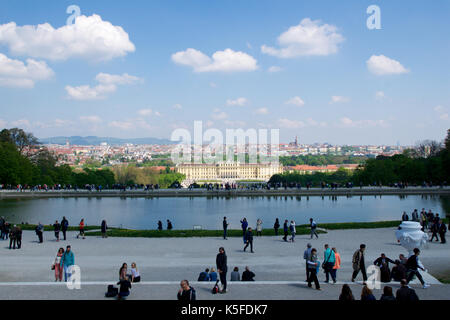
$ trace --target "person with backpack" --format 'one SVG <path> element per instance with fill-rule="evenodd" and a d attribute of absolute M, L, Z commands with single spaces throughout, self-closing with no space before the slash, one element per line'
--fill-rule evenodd
<path fill-rule="evenodd" d="M 178 291 L 177 298 L 180 301 L 186 302 L 195 301 L 196 299 L 196 293 L 194 288 L 190 286 L 188 280 L 182 280 L 180 283 L 180 290 Z"/>
<path fill-rule="evenodd" d="M 328 244 L 325 244 L 324 247 L 325 250 L 324 255 L 324 261 L 322 265 L 323 268 L 325 273 L 326 277 L 325 283 L 329 283 L 329 279 L 330 273 L 334 284 L 335 282 L 336 284 L 336 280 L 332 272 L 333 268 L 335 264 L 335 255 L 334 251 L 330 248 L 329 248 Z"/>
<path fill-rule="evenodd" d="M 206 268 L 205 271 L 204 271 L 200 273 L 197 281 L 210 281 L 209 276 L 209 268 Z"/>
<path fill-rule="evenodd" d="M 217 270 L 219 273 L 220 281 L 222 285 L 222 291 L 219 293 L 226 293 L 227 284 L 226 280 L 227 268 L 227 258 L 224 247 L 219 247 L 219 252 L 216 257 L 216 264 Z"/>
<path fill-rule="evenodd" d="M 84 219 L 81 219 L 81 220 L 79 224 L 79 235 L 78 233 L 77 238 L 79 238 L 79 236 L 82 236 L 82 239 L 85 239 L 85 226 Z"/>
<path fill-rule="evenodd" d="M 68 229 L 69 223 L 65 216 L 63 216 L 63 218 L 61 222 L 61 230 L 63 234 L 64 240 L 66 240 L 66 233 Z"/>
<path fill-rule="evenodd" d="M 318 235 L 316 231 L 317 227 L 317 225 L 315 221 L 314 222 L 313 218 L 310 218 L 310 223 L 311 235 L 311 239 L 313 239 L 314 234 L 318 240 Z"/>

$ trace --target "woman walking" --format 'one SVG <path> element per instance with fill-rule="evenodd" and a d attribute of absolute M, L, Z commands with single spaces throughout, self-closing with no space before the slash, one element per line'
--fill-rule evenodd
<path fill-rule="evenodd" d="M 55 276 L 55 282 L 58 281 L 62 282 L 63 272 L 63 265 L 61 265 L 61 259 L 64 254 L 64 249 L 60 247 L 55 258 L 53 268 L 54 266 Z"/>
<path fill-rule="evenodd" d="M 295 242 L 296 229 L 296 225 L 294 221 L 292 219 L 289 227 L 291 234 L 291 238 L 289 239 L 291 242 Z"/>
<path fill-rule="evenodd" d="M 257 236 L 261 236 L 262 234 L 262 221 L 261 219 L 257 219 L 256 226 Z"/>
<path fill-rule="evenodd" d="M 338 269 L 340 269 L 341 259 L 340 255 L 335 247 L 333 247 L 332 250 L 334 252 L 335 258 L 335 263 L 331 271 L 332 278 L 336 281 L 337 273 Z"/>
<path fill-rule="evenodd" d="M 78 239 L 80 235 L 83 239 L 85 239 L 85 234 L 84 230 L 85 226 L 84 219 L 81 219 L 80 223 L 79 224 L 79 229 L 80 233 L 77 236 Z"/>

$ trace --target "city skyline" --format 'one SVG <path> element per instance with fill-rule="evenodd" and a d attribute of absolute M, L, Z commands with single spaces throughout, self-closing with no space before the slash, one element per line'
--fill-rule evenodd
<path fill-rule="evenodd" d="M 302 144 L 327 143 L 334 145 L 411 145 L 426 139 L 442 141 L 450 124 L 450 63 L 447 56 L 450 48 L 446 33 L 450 28 L 450 4 L 444 1 L 410 3 L 406 1 L 362 1 L 347 3 L 328 1 L 317 3 L 293 1 L 278 3 L 271 1 L 251 1 L 232 3 L 218 0 L 190 2 L 135 1 L 132 5 L 102 1 L 60 1 L 56 2 L 3 1 L 0 5 L 0 128 L 19 127 L 41 138 L 60 136 L 96 136 L 125 138 L 150 137 L 168 139 L 176 128 L 192 129 L 195 120 L 202 120 L 207 128 L 216 128 L 224 132 L 228 128 L 280 129 L 280 142 L 290 143 L 295 135 Z M 369 29 L 367 8 L 375 3 L 380 9 L 381 29 Z M 66 12 L 71 4 L 80 8 L 80 16 L 75 19 L 76 9 Z"/>

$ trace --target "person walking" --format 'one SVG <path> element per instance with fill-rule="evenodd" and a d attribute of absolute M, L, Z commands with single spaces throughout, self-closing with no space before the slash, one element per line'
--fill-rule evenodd
<path fill-rule="evenodd" d="M 335 256 L 334 251 L 330 248 L 328 244 L 324 244 L 324 261 L 322 265 L 325 273 L 326 277 L 325 283 L 329 283 L 329 279 L 330 273 L 334 284 L 335 282 L 336 284 L 336 280 L 333 275 L 332 271 L 335 264 Z"/>
<path fill-rule="evenodd" d="M 227 284 L 226 280 L 227 268 L 227 258 L 224 247 L 219 247 L 219 252 L 216 257 L 216 264 L 217 270 L 219 273 L 220 281 L 222 285 L 222 289 L 219 293 L 226 293 Z"/>
<path fill-rule="evenodd" d="M 408 277 L 407 277 L 406 281 L 407 285 L 412 279 L 414 275 L 418 278 L 422 285 L 424 289 L 428 288 L 430 285 L 425 283 L 421 275 L 418 270 L 419 269 L 423 270 L 421 271 L 426 271 L 419 259 L 420 251 L 417 247 L 413 250 L 414 254 L 410 257 L 409 256 L 407 263 L 406 262 L 406 267 L 409 273 Z"/>
<path fill-rule="evenodd" d="M 374 261 L 374 265 L 378 266 L 380 269 L 381 276 L 380 278 L 381 282 L 390 282 L 391 278 L 389 263 L 395 264 L 396 263 L 392 260 L 386 257 L 385 253 L 381 253 L 381 256 Z"/>
<path fill-rule="evenodd" d="M 439 241 L 438 232 L 439 234 L 439 226 L 438 222 L 434 222 L 434 220 L 431 224 L 431 229 L 430 227 L 432 234 L 432 238 L 431 236 L 430 242 L 433 242 L 433 239 L 436 238 L 436 241 Z"/>
<path fill-rule="evenodd" d="M 61 260 L 64 254 L 64 249 L 60 247 L 55 258 L 53 266 L 54 267 L 55 277 L 55 282 L 58 281 L 62 282 L 63 270 L 63 266 L 61 266 Z"/>
<path fill-rule="evenodd" d="M 317 272 L 318 262 L 317 255 L 317 251 L 314 247 L 311 251 L 311 254 L 308 261 L 307 261 L 309 269 L 308 287 L 311 288 L 312 286 L 312 282 L 314 282 L 317 290 L 321 290 L 320 287 L 317 277 Z"/>
<path fill-rule="evenodd" d="M 60 266 L 63 267 L 64 275 L 65 282 L 67 282 L 68 278 L 70 278 L 72 273 L 72 267 L 75 263 L 74 257 L 74 253 L 71 251 L 71 247 L 69 244 L 66 248 L 66 250 L 62 256 L 60 263 Z"/>
<path fill-rule="evenodd" d="M 336 283 L 337 279 L 337 270 L 340 269 L 341 259 L 340 255 L 335 247 L 333 247 L 332 250 L 334 252 L 335 258 L 335 263 L 331 271 L 332 278 L 336 281 L 333 283 Z"/>
<path fill-rule="evenodd" d="M 310 258 L 312 247 L 311 243 L 308 243 L 307 246 L 306 251 L 305 249 L 303 257 L 305 261 L 306 271 L 306 280 L 304 281 L 308 281 L 309 277 L 309 269 L 308 262 Z"/>
<path fill-rule="evenodd" d="M 274 224 L 275 237 L 276 236 L 278 236 L 278 231 L 280 227 L 279 219 L 277 217 Z"/>
<path fill-rule="evenodd" d="M 314 234 L 318 240 L 318 235 L 316 231 L 317 227 L 317 223 L 312 219 L 314 218 L 310 218 L 310 223 L 311 235 L 311 239 L 313 239 Z"/>
<path fill-rule="evenodd" d="M 177 299 L 180 301 L 186 302 L 195 301 L 196 299 L 196 293 L 194 288 L 190 286 L 188 280 L 182 280 L 180 283 L 180 287 L 181 287 L 177 294 Z"/>
<path fill-rule="evenodd" d="M 78 239 L 81 235 L 83 240 L 84 238 L 85 240 L 85 226 L 84 219 L 81 219 L 80 223 L 79 224 L 79 235 L 78 233 L 77 237 Z"/>
<path fill-rule="evenodd" d="M 262 236 L 262 223 L 263 223 L 261 219 L 257 219 L 256 226 L 257 236 Z"/>
<path fill-rule="evenodd" d="M 248 227 L 248 223 L 246 219 L 247 218 L 242 218 L 244 219 L 239 222 L 241 222 L 241 226 L 243 233 L 243 241 L 245 245 L 246 242 L 246 238 L 245 240 L 247 228 Z"/>
<path fill-rule="evenodd" d="M 351 281 L 354 282 L 357 275 L 358 275 L 359 271 L 361 271 L 363 278 L 363 285 L 365 285 L 367 280 L 367 276 L 365 266 L 365 253 L 366 245 L 361 243 L 360 248 L 360 249 L 356 251 L 353 255 L 352 261 L 353 267 L 353 272 Z"/>
<path fill-rule="evenodd" d="M 68 229 L 69 223 L 65 216 L 63 216 L 63 218 L 61 222 L 61 230 L 63 234 L 64 240 L 66 240 L 66 233 Z"/>
<path fill-rule="evenodd" d="M 58 221 L 57 219 L 53 225 L 55 237 L 57 242 L 59 242 L 60 238 L 59 240 L 59 234 L 61 229 L 61 225 Z"/>
<path fill-rule="evenodd" d="M 286 243 L 288 240 L 287 241 L 288 233 L 288 220 L 285 220 L 284 223 L 283 227 L 284 235 L 283 239 Z"/>
<path fill-rule="evenodd" d="M 17 226 L 16 229 L 15 236 L 17 245 L 17 249 L 20 249 L 21 248 L 22 240 L 22 230 L 20 226 Z"/>
<path fill-rule="evenodd" d="M 102 238 L 107 238 L 107 231 L 108 227 L 106 221 L 107 220 L 102 220 L 101 227 Z"/>
<path fill-rule="evenodd" d="M 4 216 L 0 217 L 0 228 L 1 234 L 0 232 L 0 237 L 3 241 L 5 238 L 5 222 L 6 222 L 4 217 L 2 217 Z"/>
<path fill-rule="evenodd" d="M 227 240 L 227 230 L 229 223 L 228 224 L 227 219 L 225 216 L 223 219 L 223 236 L 224 240 Z"/>
<path fill-rule="evenodd" d="M 35 230 L 39 240 L 39 243 L 43 243 L 43 238 L 44 226 L 39 222 Z"/>
<path fill-rule="evenodd" d="M 161 221 L 158 221 L 158 225 L 157 223 L 158 227 L 156 228 L 160 231 L 162 231 L 163 228 L 162 223 Z"/>
<path fill-rule="evenodd" d="M 294 221 L 292 220 L 291 220 L 289 228 L 291 233 L 291 238 L 289 239 L 291 242 L 295 242 L 296 229 L 296 225 Z"/>
<path fill-rule="evenodd" d="M 246 240 L 246 245 L 244 247 L 243 251 L 245 252 L 247 247 L 250 245 L 251 253 L 254 253 L 253 248 L 253 236 L 252 229 L 250 226 L 247 231 L 245 236 Z"/>
<path fill-rule="evenodd" d="M 17 228 L 15 224 L 12 229 L 10 231 L 9 235 L 10 241 L 9 248 L 10 250 L 12 246 L 14 251 L 16 249 L 17 237 L 16 239 L 17 232 Z"/>
<path fill-rule="evenodd" d="M 173 228 L 172 222 L 169 220 L 167 220 L 167 230 L 172 230 Z"/>
<path fill-rule="evenodd" d="M 439 219 L 438 227 L 437 227 L 439 235 L 441 239 L 441 243 L 444 244 L 446 243 L 446 240 L 445 235 L 447 231 L 447 227 L 446 226 L 441 219 L 440 221 Z"/>

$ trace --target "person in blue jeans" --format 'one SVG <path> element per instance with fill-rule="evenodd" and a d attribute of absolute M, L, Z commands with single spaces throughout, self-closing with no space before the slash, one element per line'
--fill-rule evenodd
<path fill-rule="evenodd" d="M 325 283 L 329 283 L 329 275 L 331 274 L 332 279 L 334 284 L 335 282 L 336 284 L 336 279 L 332 270 L 334 266 L 335 262 L 335 255 L 334 251 L 330 248 L 328 244 L 325 244 L 324 247 L 325 251 L 324 254 L 324 258 L 323 267 L 326 275 L 326 279 Z"/>
<path fill-rule="evenodd" d="M 74 264 L 74 255 L 72 251 L 71 252 L 71 247 L 70 245 L 66 247 L 66 250 L 61 258 L 60 265 L 62 268 L 63 266 L 65 282 L 71 277 L 71 268 Z"/>

